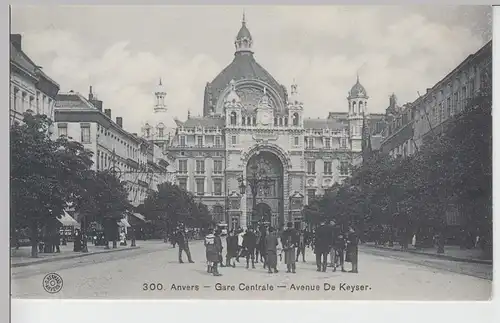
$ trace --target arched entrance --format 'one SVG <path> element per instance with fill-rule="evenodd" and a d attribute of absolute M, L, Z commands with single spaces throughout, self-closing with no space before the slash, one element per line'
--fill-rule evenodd
<path fill-rule="evenodd" d="M 268 204 L 261 202 L 256 205 L 255 216 L 258 220 L 258 221 L 267 222 L 271 223 L 272 217 L 272 211 L 271 207 Z"/>
<path fill-rule="evenodd" d="M 249 158 L 246 168 L 246 180 L 248 184 L 247 205 L 247 225 L 255 226 L 261 219 L 264 214 L 273 227 L 278 227 L 284 223 L 284 168 L 281 161 L 274 153 L 267 151 L 261 151 Z"/>

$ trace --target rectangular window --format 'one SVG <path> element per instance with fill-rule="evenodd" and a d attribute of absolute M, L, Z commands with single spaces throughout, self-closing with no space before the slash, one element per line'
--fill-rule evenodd
<path fill-rule="evenodd" d="M 185 178 L 180 178 L 178 181 L 179 188 L 181 188 L 183 190 L 187 191 L 187 179 Z"/>
<path fill-rule="evenodd" d="M 467 100 L 467 90 L 466 86 L 464 86 L 462 87 L 461 102 L 461 106 L 460 111 L 464 110 L 466 108 Z"/>
<path fill-rule="evenodd" d="M 90 137 L 90 125 L 81 125 L 81 142 L 84 143 L 89 143 L 91 142 Z"/>
<path fill-rule="evenodd" d="M 214 180 L 214 195 L 219 196 L 223 195 L 222 194 L 222 181 L 218 179 L 216 180 Z"/>
<path fill-rule="evenodd" d="M 202 147 L 203 145 L 203 136 L 198 136 L 197 139 L 197 145 L 198 147 Z"/>
<path fill-rule="evenodd" d="M 315 161 L 308 161 L 307 164 L 307 173 L 310 174 L 315 174 Z"/>
<path fill-rule="evenodd" d="M 222 146 L 221 143 L 221 138 L 220 136 L 216 136 L 215 139 L 215 145 L 216 147 L 220 147 Z"/>
<path fill-rule="evenodd" d="M 452 116 L 451 115 L 451 98 L 449 97 L 447 98 L 446 109 L 446 117 Z"/>
<path fill-rule="evenodd" d="M 332 173 L 332 162 L 324 162 L 324 174 L 329 175 L 333 174 Z"/>
<path fill-rule="evenodd" d="M 58 127 L 58 137 L 64 136 L 67 137 L 67 124 L 59 124 Z"/>
<path fill-rule="evenodd" d="M 200 196 L 204 195 L 204 179 L 196 179 L 196 194 Z"/>
<path fill-rule="evenodd" d="M 237 138 L 234 134 L 231 139 L 231 141 L 232 145 L 236 145 L 237 141 Z"/>
<path fill-rule="evenodd" d="M 341 138 L 341 148 L 347 148 L 347 138 Z"/>
<path fill-rule="evenodd" d="M 216 174 L 222 174 L 222 160 L 214 160 L 214 168 L 213 173 Z"/>
<path fill-rule="evenodd" d="M 186 145 L 186 137 L 184 136 L 180 136 L 180 145 L 181 147 L 185 147 Z"/>
<path fill-rule="evenodd" d="M 204 174 L 205 172 L 205 161 L 203 160 L 196 160 L 196 173 L 199 174 Z"/>
<path fill-rule="evenodd" d="M 163 128 L 159 128 L 158 130 L 158 134 L 160 138 L 163 138 L 164 136 L 164 130 Z"/>
<path fill-rule="evenodd" d="M 178 161 L 179 165 L 179 173 L 187 173 L 187 160 L 180 160 Z"/>
<path fill-rule="evenodd" d="M 345 176 L 347 176 L 349 173 L 349 166 L 348 162 L 342 161 L 340 164 L 340 175 Z"/>
<path fill-rule="evenodd" d="M 454 95 L 453 99 L 453 103 L 451 111 L 451 115 L 454 115 L 458 108 L 458 92 L 455 92 Z"/>
<path fill-rule="evenodd" d="M 310 138 L 312 137 L 308 138 L 307 139 L 307 148 L 309 149 L 313 149 L 314 147 L 314 138 Z"/>
<path fill-rule="evenodd" d="M 295 146 L 299 146 L 299 137 L 294 137 L 294 144 Z"/>
<path fill-rule="evenodd" d="M 332 148 L 331 147 L 331 139 L 329 138 L 325 138 L 324 145 L 325 143 L 325 148 L 328 149 Z"/>
<path fill-rule="evenodd" d="M 308 200 L 310 201 L 316 197 L 316 190 L 314 189 L 308 189 L 307 192 Z"/>

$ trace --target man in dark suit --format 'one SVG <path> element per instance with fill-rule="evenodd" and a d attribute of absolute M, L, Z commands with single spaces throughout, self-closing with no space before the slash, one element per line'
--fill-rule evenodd
<path fill-rule="evenodd" d="M 332 241 L 332 233 L 330 227 L 326 225 L 324 219 L 318 228 L 316 228 L 315 239 L 315 249 L 316 259 L 317 271 L 321 271 L 326 272 L 327 263 L 327 259 L 330 248 Z"/>

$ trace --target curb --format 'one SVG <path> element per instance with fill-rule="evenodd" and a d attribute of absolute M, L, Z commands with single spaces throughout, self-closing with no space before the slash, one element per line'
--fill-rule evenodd
<path fill-rule="evenodd" d="M 404 251 L 400 249 L 395 249 L 388 247 L 383 247 L 363 244 L 362 246 L 369 247 L 367 248 L 386 250 L 400 252 L 405 252 L 419 255 L 424 256 L 429 256 L 435 258 L 443 259 L 448 260 L 460 262 L 472 263 L 485 264 L 492 265 L 494 261 L 490 260 L 486 260 L 469 258 L 462 258 L 446 255 L 429 253 L 425 253 L 414 250 L 410 250 Z"/>
<path fill-rule="evenodd" d="M 11 262 L 11 268 L 23 267 L 44 263 L 55 262 L 57 261 L 71 259 L 84 257 L 98 254 L 118 252 L 122 251 L 135 250 L 140 248 L 140 246 L 135 246 L 137 247 L 122 248 L 113 250 L 113 249 L 87 253 L 75 254 L 61 257 L 47 258 L 33 261 L 29 262 L 24 262 L 13 264 Z"/>

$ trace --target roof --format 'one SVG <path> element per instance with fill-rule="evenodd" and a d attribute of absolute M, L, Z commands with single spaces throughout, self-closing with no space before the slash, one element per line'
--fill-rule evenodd
<path fill-rule="evenodd" d="M 252 37 L 246 25 L 245 21 L 242 21 L 242 25 L 237 35 L 236 39 L 247 38 L 252 39 Z"/>
<path fill-rule="evenodd" d="M 353 86 L 350 91 L 349 94 L 350 97 L 366 97 L 367 95 L 366 89 L 362 86 L 359 80 L 359 76 L 357 79 L 357 81 Z"/>
<path fill-rule="evenodd" d="M 210 82 L 205 90 L 207 96 L 207 91 L 211 93 L 211 102 L 209 101 L 206 103 L 212 106 L 215 106 L 220 95 L 228 86 L 231 80 L 237 81 L 243 79 L 251 80 L 252 79 L 262 80 L 275 90 L 280 96 L 282 100 L 286 100 L 285 88 L 276 81 L 272 75 L 257 62 L 252 54 L 248 52 L 244 53 L 236 53 L 232 62 L 225 68 Z M 209 110 L 206 105 L 203 112 L 207 113 Z"/>
<path fill-rule="evenodd" d="M 337 121 L 338 120 L 332 119 L 304 119 L 304 128 L 307 129 L 323 129 L 340 130 L 345 128 L 346 126 L 345 124 Z"/>
<path fill-rule="evenodd" d="M 223 128 L 225 124 L 225 120 L 223 118 L 203 117 L 191 117 L 184 122 L 179 122 L 180 124 L 179 125 L 187 128 L 201 126 L 199 127 L 211 128 L 209 127 L 215 128 L 220 127 L 218 128 Z"/>
<path fill-rule="evenodd" d="M 93 104 L 88 101 L 84 96 L 77 92 L 69 92 L 67 93 L 61 93 L 57 94 L 56 98 L 55 107 L 58 108 L 75 108 L 92 109 L 96 109 Z"/>

